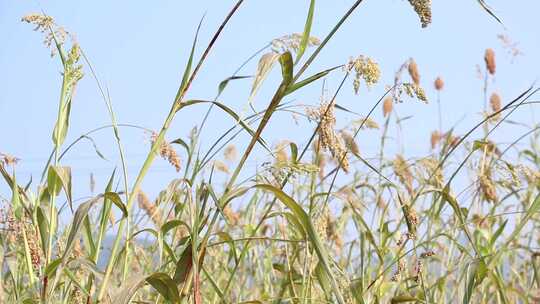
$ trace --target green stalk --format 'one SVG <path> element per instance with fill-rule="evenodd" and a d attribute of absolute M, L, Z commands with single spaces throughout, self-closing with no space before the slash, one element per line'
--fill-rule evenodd
<path fill-rule="evenodd" d="M 131 210 L 136 195 L 145 176 L 150 168 L 155 157 L 167 131 L 174 117 L 176 107 L 174 105 L 167 118 L 146 159 L 138 175 L 128 199 L 126 206 L 127 210 Z M 114 264 L 115 257 L 117 253 L 124 228 L 128 217 L 124 216 L 120 221 L 115 240 L 112 248 L 111 253 L 98 294 L 98 303 L 102 300 L 110 278 Z"/>
<path fill-rule="evenodd" d="M 33 285 L 35 284 L 36 280 L 35 276 L 31 259 L 31 256 L 26 232 L 25 225 L 21 225 L 25 252 L 25 260 L 30 280 L 30 284 Z"/>
<path fill-rule="evenodd" d="M 164 139 L 165 135 L 169 128 L 173 120 L 176 113 L 180 108 L 185 95 L 203 63 L 208 55 L 212 47 L 228 22 L 243 2 L 243 0 L 239 0 L 227 16 L 213 37 L 198 63 L 196 67 L 186 83 L 181 85 L 179 92 L 173 103 L 170 111 L 156 139 L 153 144 L 151 149 L 137 177 L 132 190 L 128 198 L 126 205 L 128 211 L 132 209 L 133 202 L 142 182 L 153 162 Z M 124 227 L 126 224 L 126 217 L 123 217 L 120 222 L 115 240 L 111 251 L 111 255 L 99 290 L 97 299 L 98 303 L 102 300 L 110 278 L 114 264 L 115 257 L 117 253 Z"/>
<path fill-rule="evenodd" d="M 113 129 L 113 131 L 118 150 L 120 156 L 123 174 L 123 179 L 125 195 L 125 201 L 129 200 L 128 189 L 128 176 L 126 163 L 124 150 L 121 141 L 119 133 L 118 125 L 115 113 L 112 107 L 112 103 L 110 99 L 105 93 L 101 84 L 93 67 L 85 53 L 81 49 L 81 53 L 89 68 L 97 84 L 98 88 L 107 107 Z M 129 256 L 129 241 L 126 245 L 126 251 L 124 263 L 122 272 L 122 276 L 124 280 L 126 279 L 128 262 Z M 126 237 L 126 241 L 129 237 L 130 230 L 129 227 L 129 221 L 128 226 Z M 108 213 L 104 215 L 108 218 Z M 96 255 L 96 262 L 98 255 Z M 100 251 L 98 249 L 96 252 Z M 101 237 L 100 240 L 101 243 Z"/>
<path fill-rule="evenodd" d="M 52 246 L 54 235 L 53 218 L 54 220 L 55 201 L 56 195 L 52 195 L 51 197 L 49 209 L 49 236 L 47 248 L 46 265 L 48 265 L 51 260 L 52 250 Z M 57 117 L 56 128 L 56 135 L 57 141 L 61 133 L 61 126 L 60 122 L 62 110 L 64 105 L 65 93 L 67 82 L 66 76 L 64 73 L 63 80 Z M 54 152 L 54 165 L 57 166 L 58 164 L 58 160 L 60 145 L 58 142 L 56 142 Z"/>

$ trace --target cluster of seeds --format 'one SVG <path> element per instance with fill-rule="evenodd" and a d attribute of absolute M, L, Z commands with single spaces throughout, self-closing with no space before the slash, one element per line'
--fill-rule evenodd
<path fill-rule="evenodd" d="M 175 168 L 177 172 L 179 172 L 181 168 L 181 162 L 180 158 L 177 154 L 177 153 L 170 143 L 163 141 L 160 146 L 159 149 L 159 153 L 162 158 L 166 160 Z M 157 133 L 152 133 L 151 137 L 151 141 L 152 145 L 156 142 L 158 136 Z"/>
<path fill-rule="evenodd" d="M 409 2 L 417 14 L 419 16 L 422 27 L 426 27 L 431 23 L 432 19 L 431 0 L 409 0 Z"/>
<path fill-rule="evenodd" d="M 292 34 L 283 36 L 272 40 L 271 43 L 272 50 L 277 53 L 282 53 L 286 51 L 293 53 L 297 52 L 300 48 L 303 35 L 298 33 L 294 33 Z M 320 44 L 320 40 L 316 37 L 312 36 L 308 38 L 307 47 L 316 46 Z"/>
<path fill-rule="evenodd" d="M 322 102 L 319 108 L 315 110 L 311 109 L 308 109 L 308 116 L 312 119 L 319 121 L 318 136 L 320 147 L 327 150 L 331 153 L 335 160 L 339 162 L 342 168 L 345 172 L 349 172 L 349 162 L 347 156 L 347 150 L 344 141 L 341 136 L 338 135 L 335 129 L 336 120 L 333 103 Z"/>
<path fill-rule="evenodd" d="M 353 71 L 355 72 L 355 77 L 353 81 L 353 87 L 356 94 L 358 94 L 362 78 L 366 84 L 368 88 L 376 84 L 379 80 L 381 76 L 381 72 L 378 64 L 372 59 L 365 56 L 361 55 L 356 58 L 350 58 L 349 62 L 345 66 L 346 71 L 350 72 Z"/>

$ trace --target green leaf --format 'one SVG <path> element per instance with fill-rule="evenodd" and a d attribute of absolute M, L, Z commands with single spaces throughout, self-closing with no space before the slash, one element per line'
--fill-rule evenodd
<path fill-rule="evenodd" d="M 45 276 L 49 277 L 53 274 L 54 274 L 56 270 L 60 265 L 62 262 L 62 261 L 61 257 L 50 262 L 46 267 L 44 273 Z"/>
<path fill-rule="evenodd" d="M 178 107 L 177 111 L 181 110 L 182 108 L 198 104 L 210 103 L 217 106 L 232 117 L 237 123 L 241 126 L 253 137 L 257 134 L 249 127 L 249 125 L 244 122 L 232 109 L 221 103 L 216 101 L 194 100 L 189 100 L 184 102 Z M 271 150 L 266 143 L 261 137 L 257 137 L 257 140 L 269 153 Z"/>
<path fill-rule="evenodd" d="M 56 149 L 60 148 L 66 138 L 69 127 L 69 122 L 71 106 L 71 98 L 68 99 L 61 107 L 58 118 L 53 131 L 53 135 L 52 139 Z"/>
<path fill-rule="evenodd" d="M 324 292 L 327 301 L 330 302 L 329 296 L 332 292 L 332 288 L 327 275 L 320 262 L 319 262 L 315 268 L 315 275 L 319 284 Z"/>
<path fill-rule="evenodd" d="M 21 204 L 20 195 L 18 189 L 19 188 L 16 182 L 16 179 L 14 175 L 12 185 L 12 197 L 11 202 L 15 217 L 19 220 L 22 220 L 22 213 L 23 209 Z"/>
<path fill-rule="evenodd" d="M 107 192 L 104 194 L 104 198 L 109 200 L 117 206 L 122 212 L 124 217 L 127 217 L 128 215 L 128 211 L 125 205 L 122 201 L 118 193 L 112 192 Z"/>
<path fill-rule="evenodd" d="M 81 204 L 77 209 L 73 217 L 72 223 L 68 233 L 68 237 L 66 241 L 65 246 L 64 252 L 61 259 L 65 262 L 66 258 L 70 256 L 72 250 L 75 243 L 74 243 L 76 239 L 84 220 L 87 216 L 89 212 L 91 207 L 99 200 L 99 196 L 89 200 Z"/>
<path fill-rule="evenodd" d="M 40 238 L 42 247 L 43 248 L 43 252 L 48 252 L 49 227 L 49 223 L 47 219 L 46 213 L 44 211 L 42 206 L 38 206 L 36 209 L 36 217 L 39 229 Z"/>
<path fill-rule="evenodd" d="M 49 192 L 51 196 L 57 196 L 62 188 L 66 195 L 67 200 L 71 210 L 73 211 L 72 191 L 71 172 L 71 168 L 64 166 L 50 166 L 48 172 L 48 186 Z"/>
<path fill-rule="evenodd" d="M 107 161 L 109 160 L 102 154 L 93 138 L 87 135 L 82 135 L 81 138 L 84 138 L 91 142 L 92 146 L 93 146 L 94 150 L 98 156 L 99 157 L 104 160 Z"/>
<path fill-rule="evenodd" d="M 146 282 L 156 289 L 163 297 L 164 299 L 173 303 L 180 303 L 180 298 L 177 286 L 176 286 L 174 281 L 165 273 L 154 273 L 146 278 Z"/>
<path fill-rule="evenodd" d="M 235 80 L 250 78 L 254 78 L 251 76 L 231 76 L 220 82 L 219 86 L 218 87 L 218 95 L 222 95 L 221 94 L 224 90 L 230 81 Z"/>
<path fill-rule="evenodd" d="M 197 28 L 195 36 L 193 41 L 191 50 L 190 55 L 187 62 L 182 79 L 182 81 L 175 98 L 175 102 L 179 102 L 179 100 L 178 100 L 183 93 L 183 91 L 184 91 L 188 81 L 191 74 L 191 69 L 193 61 L 194 54 L 197 42 L 199 31 L 203 20 L 201 19 Z"/>
<path fill-rule="evenodd" d="M 315 6 L 315 0 L 311 0 L 310 2 L 310 6 L 308 12 L 307 18 L 305 23 L 304 30 L 297 54 L 295 62 L 298 63 L 302 57 L 305 51 L 308 44 L 310 38 L 310 34 L 312 25 Z"/>
<path fill-rule="evenodd" d="M 187 154 L 190 154 L 190 150 L 189 146 L 185 141 L 180 138 L 177 139 L 170 142 L 172 144 L 178 144 L 182 146 L 186 150 Z"/>
<path fill-rule="evenodd" d="M 131 299 L 140 288 L 144 285 L 146 281 L 146 277 L 139 274 L 129 276 L 128 280 L 124 281 L 120 287 L 118 291 L 112 298 L 111 303 L 120 304 L 129 304 L 131 301 Z"/>
<path fill-rule="evenodd" d="M 293 142 L 292 142 L 288 145 L 290 145 L 291 155 L 291 159 L 293 163 L 297 163 L 298 153 L 298 149 L 297 145 Z"/>
<path fill-rule="evenodd" d="M 496 241 L 500 235 L 501 235 L 505 228 L 507 223 L 508 223 L 508 219 L 506 219 L 498 228 L 493 235 L 490 240 L 490 245 L 493 249 L 493 245 L 494 246 Z"/>
<path fill-rule="evenodd" d="M 323 77 L 327 75 L 332 71 L 338 68 L 339 67 L 335 67 L 328 69 L 311 76 L 303 80 L 302 80 L 290 85 L 287 89 L 284 95 L 288 95 L 301 88 Z"/>
<path fill-rule="evenodd" d="M 71 255 L 72 250 L 82 225 L 89 212 L 91 208 L 101 197 L 97 196 L 81 204 L 77 209 L 73 216 L 73 219 L 68 233 L 68 237 L 65 244 L 65 248 L 63 253 L 62 253 L 60 266 L 59 264 L 58 268 L 58 272 L 62 274 L 63 268 Z M 54 292 L 56 285 L 60 279 L 60 275 L 54 276 L 54 280 L 51 286 L 50 293 Z"/>
<path fill-rule="evenodd" d="M 283 82 L 285 84 L 288 86 L 292 81 L 293 77 L 293 62 L 291 53 L 287 51 L 288 52 L 286 52 L 279 56 L 279 61 L 281 66 Z"/>
<path fill-rule="evenodd" d="M 164 235 L 166 235 L 170 230 L 182 225 L 189 229 L 189 226 L 183 221 L 178 219 L 175 219 L 168 221 L 161 226 L 161 233 Z"/>
<path fill-rule="evenodd" d="M 192 246 L 190 243 L 184 250 L 181 257 L 178 261 L 176 265 L 175 272 L 173 278 L 173 280 L 177 286 L 185 283 L 188 275 L 190 273 L 192 266 Z"/>
<path fill-rule="evenodd" d="M 291 197 L 284 193 L 282 190 L 270 185 L 264 184 L 258 184 L 253 187 L 271 192 L 275 195 L 275 197 L 291 210 L 301 225 L 300 229 L 306 231 L 309 240 L 312 244 L 322 266 L 331 283 L 334 294 L 340 304 L 344 304 L 345 302 L 337 282 L 330 267 L 329 255 L 321 241 L 310 219 L 310 218 L 300 205 Z"/>
<path fill-rule="evenodd" d="M 96 249 L 92 258 L 93 262 L 97 262 L 98 260 L 102 242 L 104 238 L 110 215 L 111 201 L 105 198 L 100 212 L 99 225 L 99 229 L 97 238 L 96 243 Z M 114 180 L 116 170 L 113 171 L 109 179 L 105 189 L 105 193 L 111 191 Z"/>
<path fill-rule="evenodd" d="M 391 301 L 392 304 L 402 303 L 415 302 L 420 302 L 421 300 L 412 296 L 408 295 L 400 295 L 392 298 Z"/>

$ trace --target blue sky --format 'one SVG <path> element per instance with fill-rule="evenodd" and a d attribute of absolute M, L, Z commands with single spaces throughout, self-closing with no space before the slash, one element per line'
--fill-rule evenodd
<path fill-rule="evenodd" d="M 18 173 L 21 180 L 38 177 L 52 147 L 51 134 L 55 118 L 61 81 L 59 64 L 41 43 L 42 37 L 19 19 L 25 14 L 43 10 L 74 34 L 92 62 L 101 80 L 109 90 L 119 122 L 159 129 L 176 92 L 198 21 L 205 15 L 197 51 L 199 55 L 234 1 L 97 1 L 0 1 L 0 126 L 0 151 L 19 157 Z M 422 82 L 433 102 L 427 105 L 412 101 L 397 105 L 399 116 L 414 116 L 403 124 L 405 131 L 400 139 L 408 156 L 419 156 L 429 153 L 429 134 L 437 125 L 435 94 L 431 83 L 440 74 L 447 86 L 442 94 L 443 120 L 446 128 L 457 124 L 458 133 L 467 130 L 480 118 L 478 113 L 482 107 L 482 81 L 477 78 L 476 65 L 483 63 L 484 50 L 488 47 L 496 49 L 498 63 L 497 73 L 489 91 L 497 91 L 506 102 L 536 81 L 540 72 L 540 22 L 537 17 L 540 2 L 533 0 L 512 1 L 494 0 L 488 1 L 506 25 L 499 25 L 481 9 L 476 0 L 433 1 L 433 24 L 424 30 L 406 0 L 366 0 L 343 26 L 306 75 L 347 61 L 349 57 L 363 54 L 374 58 L 382 68 L 382 82 L 368 91 L 364 86 L 359 96 L 353 95 L 350 83 L 338 98 L 338 103 L 360 113 L 366 113 L 393 78 L 393 74 L 406 59 L 414 57 L 422 73 Z M 189 98 L 209 99 L 214 96 L 219 82 L 230 75 L 247 57 L 274 38 L 302 30 L 309 1 L 261 1 L 247 0 L 218 41 L 189 94 Z M 95 141 L 110 161 L 99 160 L 88 141 L 76 146 L 64 161 L 73 167 L 76 192 L 81 196 L 88 191 L 88 175 L 93 171 L 100 186 L 118 163 L 111 131 L 96 132 Z M 87 72 L 77 91 L 67 144 L 89 130 L 109 123 L 106 109 L 92 78 Z M 312 34 L 322 38 L 354 1 L 348 0 L 317 1 Z M 283 114 L 275 117 L 274 122 L 264 135 L 271 144 L 283 139 L 295 140 L 301 146 L 310 130 L 308 123 L 295 125 L 290 116 Z M 121 133 L 127 152 L 128 164 L 132 177 L 136 174 L 148 150 L 148 137 L 138 130 L 122 129 Z M 180 114 L 176 119 L 167 138 L 186 137 L 191 129 L 201 118 L 206 108 L 200 107 Z M 177 174 L 164 161 L 157 161 L 143 186 L 154 194 Z M 220 101 L 240 111 L 249 96 L 250 79 L 231 84 Z M 234 122 L 216 110 L 211 117 L 211 127 L 203 139 L 207 144 Z M 367 157 L 375 156 L 379 131 L 365 131 L 357 141 Z M 262 110 L 276 85 L 279 71 L 275 70 L 257 96 L 256 107 Z M 524 55 L 511 60 L 497 38 L 497 34 L 505 34 L 518 44 Z M 318 104 L 321 86 L 318 84 L 294 96 L 294 103 Z M 505 142 L 517 137 L 526 129 L 506 125 L 495 135 Z M 517 112 L 513 118 L 529 124 L 534 120 L 534 107 Z M 259 150 L 248 164 L 254 169 L 267 156 Z M 340 72 L 326 79 L 330 93 L 338 85 Z M 245 67 L 241 74 L 252 75 L 256 68 L 256 60 Z M 5 185 L 0 183 L 0 194 L 7 195 Z M 373 118 L 382 123 L 381 110 Z M 238 140 L 245 143 L 246 136 Z"/>

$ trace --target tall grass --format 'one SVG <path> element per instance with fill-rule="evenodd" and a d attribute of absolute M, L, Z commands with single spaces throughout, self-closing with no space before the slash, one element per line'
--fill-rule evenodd
<path fill-rule="evenodd" d="M 437 91 L 439 108 L 444 95 L 444 80 L 437 77 L 433 89 L 421 87 L 421 70 L 412 58 L 401 65 L 383 94 L 366 114 L 339 106 L 336 99 L 351 81 L 355 92 L 383 81 L 377 62 L 364 54 L 310 75 L 305 74 L 337 31 L 361 6 L 363 0 L 356 0 L 321 41 L 310 34 L 316 3 L 310 0 L 303 32 L 276 38 L 241 64 L 238 70 L 218 85 L 218 93 L 213 100 L 185 98 L 223 32 L 245 1 L 240 0 L 231 8 L 199 58 L 195 52 L 199 42 L 197 30 L 179 88 L 161 128 L 157 132 L 118 123 L 111 102 L 87 56 L 71 35 L 46 14 L 32 14 L 22 18 L 45 35 L 45 41 L 63 68 L 58 114 L 52 136 L 53 148 L 40 181 L 23 186 L 16 178 L 17 158 L 1 153 L 0 172 L 11 191 L 11 199 L 5 200 L 4 227 L 0 236 L 0 303 L 438 303 L 540 303 L 539 242 L 540 180 L 537 125 L 506 146 L 492 141 L 491 136 L 519 107 L 535 103 L 536 88 L 530 88 L 506 103 L 491 93 L 490 80 L 497 73 L 494 50 L 486 50 L 483 119 L 459 137 L 452 129 L 443 131 L 440 107 L 439 122 L 431 136 L 432 154 L 413 158 L 387 153 L 391 132 L 404 132 L 395 104 L 410 99 L 426 103 L 428 92 Z M 100 130 L 111 130 L 121 162 L 121 170 L 112 170 L 106 186 L 82 204 L 72 197 L 73 169 L 62 164 L 63 156 L 80 141 Z M 95 81 L 110 116 L 111 125 L 97 128 L 66 145 L 72 102 L 77 85 L 84 73 Z M 278 112 L 289 112 L 311 124 L 313 131 L 302 145 L 287 140 L 273 146 L 264 140 L 264 133 Z M 128 172 L 121 132 L 124 127 L 135 127 L 150 135 L 151 147 L 139 172 Z M 157 157 L 166 159 L 179 176 L 152 199 L 140 187 Z M 168 131 L 178 113 L 192 106 L 207 106 L 206 114 L 187 139 L 167 140 Z M 237 112 L 219 100 L 230 81 L 252 77 L 248 108 Z M 207 119 L 212 110 L 236 121 L 208 149 L 201 145 L 201 132 L 213 124 Z M 281 69 L 281 80 L 264 110 L 257 110 L 251 102 L 272 68 Z M 380 151 L 372 158 L 363 154 L 356 142 L 357 136 L 366 129 L 380 130 Z M 305 87 L 323 85 L 320 104 L 305 106 L 287 100 L 288 96 L 300 94 Z M 424 27 L 431 23 L 431 1 L 409 1 Z M 269 160 L 252 172 L 246 164 L 258 145 L 268 153 Z M 260 60 L 253 77 L 237 76 L 249 60 Z M 337 111 L 354 118 L 344 128 L 337 128 Z M 250 135 L 244 149 L 235 148 L 240 134 Z M 376 112 L 383 111 L 384 123 L 380 127 L 373 118 Z M 332 88 L 324 81 L 330 78 L 339 78 L 339 86 Z M 64 226 L 58 224 L 60 216 L 69 217 L 70 223 Z M 517 144 L 530 137 L 530 148 Z M 498 20 L 482 0 L 478 3 Z M 58 208 L 64 199 L 69 209 Z M 224 185 L 218 174 L 227 176 Z"/>

